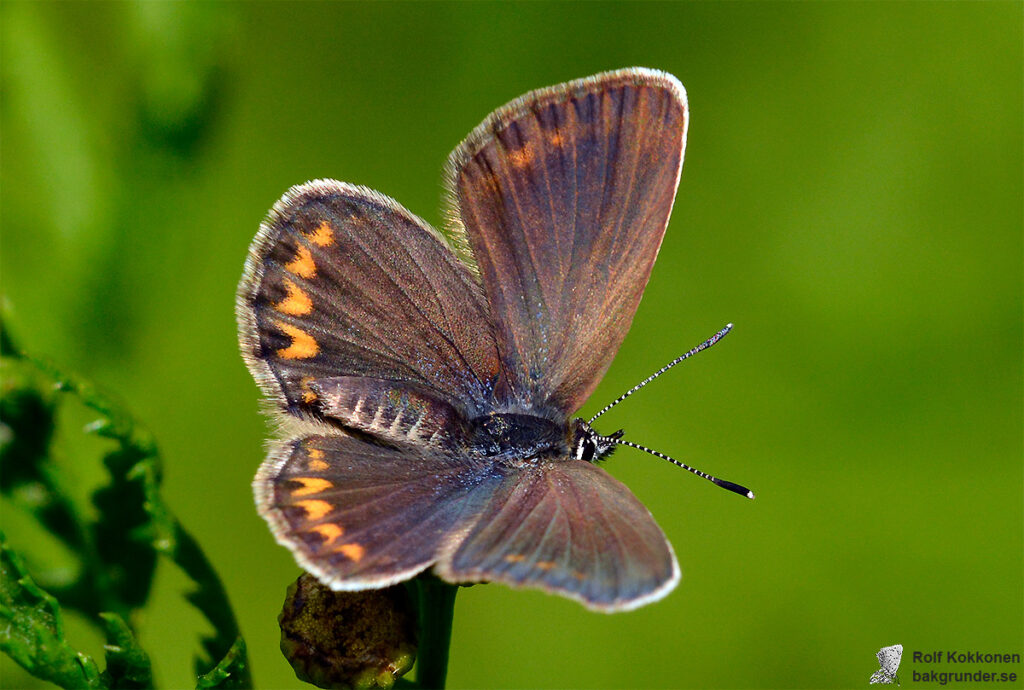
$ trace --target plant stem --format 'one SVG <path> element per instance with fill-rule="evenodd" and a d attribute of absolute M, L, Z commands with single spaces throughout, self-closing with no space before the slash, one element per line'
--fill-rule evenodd
<path fill-rule="evenodd" d="M 444 690 L 447 669 L 455 599 L 459 587 L 446 583 L 431 575 L 423 575 L 416 579 L 419 591 L 420 636 L 417 663 L 417 685 L 424 690 Z"/>

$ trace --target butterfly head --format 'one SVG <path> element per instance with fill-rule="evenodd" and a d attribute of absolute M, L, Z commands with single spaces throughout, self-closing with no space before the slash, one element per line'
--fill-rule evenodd
<path fill-rule="evenodd" d="M 574 431 L 572 447 L 572 455 L 574 459 L 590 462 L 596 462 L 606 459 L 618 447 L 616 441 L 623 436 L 625 430 L 621 429 L 608 436 L 602 436 L 592 428 L 588 422 L 582 419 L 576 419 L 574 425 Z"/>

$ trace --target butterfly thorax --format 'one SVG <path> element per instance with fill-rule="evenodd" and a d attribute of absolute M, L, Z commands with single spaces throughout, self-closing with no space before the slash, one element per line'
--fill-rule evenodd
<path fill-rule="evenodd" d="M 585 420 L 578 418 L 567 424 L 559 424 L 546 418 L 516 413 L 496 413 L 474 418 L 469 425 L 469 442 L 470 452 L 477 456 L 515 461 L 537 459 L 560 460 L 582 460 L 588 462 L 597 462 L 607 458 L 617 446 L 614 441 L 622 436 L 622 429 L 607 437 L 600 435 Z"/>
<path fill-rule="evenodd" d="M 569 451 L 569 436 L 567 426 L 559 424 L 548 419 L 531 415 L 514 413 L 494 413 L 471 419 L 469 433 L 469 445 L 472 453 L 491 458 L 501 458 L 513 460 L 566 457 Z"/>

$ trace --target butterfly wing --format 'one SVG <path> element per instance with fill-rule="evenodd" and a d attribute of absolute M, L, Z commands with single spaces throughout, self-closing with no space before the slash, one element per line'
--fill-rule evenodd
<path fill-rule="evenodd" d="M 890 674 L 895 674 L 898 670 L 901 660 L 903 648 L 902 645 L 894 645 L 892 646 L 884 647 L 880 649 L 876 656 L 882 669 Z"/>
<path fill-rule="evenodd" d="M 313 434 L 278 443 L 253 482 L 260 513 L 267 519 L 278 542 L 291 549 L 301 566 L 334 589 L 357 590 L 387 586 L 410 578 L 430 566 L 464 534 L 465 526 L 476 520 L 484 504 L 503 480 L 489 465 L 471 465 L 447 455 L 430 452 L 417 454 L 372 444 L 350 436 Z"/>
<path fill-rule="evenodd" d="M 889 673 L 883 669 L 879 669 L 873 673 L 869 680 L 869 684 L 891 684 L 895 682 L 895 675 Z"/>
<path fill-rule="evenodd" d="M 516 400 L 538 413 L 564 417 L 580 407 L 605 373 L 628 330 L 655 261 L 670 214 L 681 169 L 687 122 L 685 90 L 673 76 L 652 70 L 628 68 L 529 93 L 492 113 L 450 156 L 446 169 L 452 230 L 464 246 L 464 258 L 477 266 L 497 330 L 498 348 Z"/>
<path fill-rule="evenodd" d="M 434 229 L 389 198 L 367 189 L 329 180 L 320 180 L 293 188 L 274 206 L 252 245 L 237 296 L 237 310 L 242 354 L 264 391 L 279 407 L 301 417 L 322 414 L 318 381 L 339 377 L 366 378 L 396 386 L 429 391 L 431 396 L 464 414 L 474 413 L 491 401 L 500 366 L 483 296 L 470 273 Z"/>
<path fill-rule="evenodd" d="M 590 609 L 607 612 L 629 610 L 665 596 L 677 583 L 681 573 L 670 545 L 647 509 L 623 485 L 595 464 L 574 460 L 543 461 L 507 474 L 484 505 L 483 511 L 465 536 L 435 567 L 439 575 L 450 582 L 498 581 L 514 587 L 535 588 L 573 598 Z"/>

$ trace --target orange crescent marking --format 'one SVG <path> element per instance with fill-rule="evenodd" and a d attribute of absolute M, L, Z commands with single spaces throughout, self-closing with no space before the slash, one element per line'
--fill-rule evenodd
<path fill-rule="evenodd" d="M 332 512 L 334 508 L 332 504 L 326 501 L 315 499 L 310 499 L 297 502 L 295 505 L 305 510 L 307 519 L 313 520 L 317 520 Z"/>
<path fill-rule="evenodd" d="M 296 256 L 292 261 L 285 265 L 285 269 L 298 276 L 307 279 L 315 278 L 316 272 L 316 266 L 310 250 L 306 247 L 300 245 L 297 250 Z"/>
<path fill-rule="evenodd" d="M 333 483 L 326 479 L 318 477 L 296 477 L 289 480 L 300 483 L 302 487 L 292 491 L 292 496 L 302 496 L 319 493 L 334 487 Z"/>
<path fill-rule="evenodd" d="M 285 359 L 307 359 L 316 355 L 319 351 L 319 347 L 315 339 L 305 332 L 298 328 L 282 322 L 277 322 L 278 328 L 292 339 L 291 345 L 287 348 L 279 349 L 277 355 Z"/>
<path fill-rule="evenodd" d="M 318 227 L 311 233 L 304 233 L 305 237 L 315 244 L 322 247 L 331 246 L 334 242 L 334 236 L 330 224 L 326 221 L 322 221 Z"/>
<path fill-rule="evenodd" d="M 535 564 L 537 568 L 543 571 L 548 571 L 555 567 L 556 564 L 554 562 L 544 561 L 539 561 Z"/>
<path fill-rule="evenodd" d="M 365 548 L 356 543 L 348 543 L 340 546 L 336 549 L 351 560 L 357 562 L 361 560 L 365 552 Z"/>
<path fill-rule="evenodd" d="M 509 554 L 504 557 L 504 560 L 509 563 L 518 563 L 523 561 L 525 557 L 521 554 Z"/>
<path fill-rule="evenodd" d="M 286 278 L 284 284 L 287 291 L 287 295 L 285 299 L 273 306 L 279 312 L 296 316 L 302 316 L 310 313 L 313 309 L 313 305 L 309 296 L 294 282 Z"/>
<path fill-rule="evenodd" d="M 331 543 L 341 536 L 344 532 L 343 528 L 338 525 L 331 523 L 314 526 L 311 531 L 316 533 L 323 537 L 323 541 L 327 544 Z"/>

